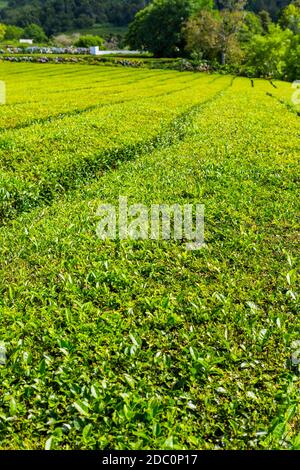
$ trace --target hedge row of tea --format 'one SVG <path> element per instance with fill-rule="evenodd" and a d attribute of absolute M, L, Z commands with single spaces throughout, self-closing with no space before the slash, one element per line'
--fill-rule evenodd
<path fill-rule="evenodd" d="M 8 74 L 8 103 L 10 99 L 9 90 L 13 90 L 13 103 L 4 108 L 0 141 L 1 160 L 0 164 L 2 192 L 0 196 L 0 218 L 2 222 L 37 205 L 50 202 L 54 197 L 81 184 L 88 178 L 95 178 L 100 172 L 120 162 L 158 146 L 168 145 L 170 141 L 182 138 L 186 126 L 194 109 L 212 98 L 232 81 L 230 77 L 223 78 L 216 76 L 178 75 L 174 72 L 158 73 L 106 70 L 99 72 L 92 68 L 66 68 L 64 74 L 60 67 L 51 66 L 32 77 L 30 65 L 23 69 L 26 80 L 15 84 L 16 77 L 12 74 L 12 85 Z M 26 86 L 30 89 L 30 99 L 28 103 Z"/>
<path fill-rule="evenodd" d="M 297 225 L 299 170 L 299 118 L 289 104 L 291 85 L 255 80 L 252 85 L 248 79 L 171 72 L 73 67 L 5 64 L 1 69 L 8 86 L 8 105 L 1 107 L 2 128 L 1 136 L 2 226 L 0 230 L 1 270 L 1 316 L 0 339 L 7 347 L 7 363 L 0 367 L 1 381 L 0 412 L 0 440 L 2 449 L 233 449 L 300 448 L 299 425 L 299 371 L 297 351 L 300 331 L 297 285 Z M 96 234 L 98 206 L 104 202 L 118 205 L 119 195 L 128 196 L 128 203 L 205 204 L 205 248 L 188 252 L 184 242 L 143 240 L 101 241 Z M 13 109 L 23 110 L 14 116 Z"/>

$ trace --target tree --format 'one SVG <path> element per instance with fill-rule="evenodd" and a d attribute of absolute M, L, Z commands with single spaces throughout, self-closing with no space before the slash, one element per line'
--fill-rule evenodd
<path fill-rule="evenodd" d="M 21 38 L 24 32 L 23 28 L 11 25 L 7 25 L 4 39 L 11 40 L 17 40 Z"/>
<path fill-rule="evenodd" d="M 218 34 L 218 42 L 221 53 L 221 61 L 222 65 L 225 65 L 228 56 L 233 52 L 237 59 L 240 54 L 241 57 L 241 50 L 239 46 L 238 35 L 242 27 L 243 22 L 246 16 L 244 10 L 247 0 L 219 0 L 220 6 L 224 8 L 220 14 L 221 19 Z"/>
<path fill-rule="evenodd" d="M 231 11 L 231 12 L 236 11 L 240 11 L 244 9 L 247 3 L 247 0 L 218 0 L 217 3 L 220 9 L 225 9 Z"/>
<path fill-rule="evenodd" d="M 5 36 L 7 27 L 6 26 L 6 25 L 0 23 L 0 40 L 3 40 Z"/>
<path fill-rule="evenodd" d="M 272 20 L 270 15 L 268 11 L 263 10 L 258 13 L 264 33 L 268 33 L 270 25 L 272 24 Z"/>
<path fill-rule="evenodd" d="M 186 39 L 187 46 L 186 47 L 190 53 L 196 53 L 206 59 L 216 59 L 219 52 L 218 43 L 218 38 L 219 20 L 217 12 L 212 12 L 205 10 L 203 10 L 189 20 L 184 28 L 184 32 Z"/>
<path fill-rule="evenodd" d="M 299 34 L 300 32 L 300 8 L 298 7 L 294 4 L 290 4 L 290 5 L 283 9 L 280 16 L 279 21 L 280 26 L 284 29 L 289 29 L 295 34 Z"/>
<path fill-rule="evenodd" d="M 190 17 L 191 16 L 192 16 L 200 11 L 204 10 L 208 11 L 212 11 L 214 8 L 214 0 L 189 0 Z"/>
<path fill-rule="evenodd" d="M 277 25 L 272 25 L 270 28 L 269 34 L 265 35 L 260 35 L 254 36 L 248 47 L 247 60 L 247 65 L 254 67 L 257 75 L 266 77 L 279 78 L 283 78 L 286 65 L 286 58 L 291 45 L 293 35 L 290 30 L 283 30 Z"/>
<path fill-rule="evenodd" d="M 294 35 L 291 39 L 290 46 L 287 50 L 286 57 L 285 74 L 285 78 L 291 81 L 299 79 L 300 75 L 300 35 Z"/>
<path fill-rule="evenodd" d="M 191 52 L 196 52 L 201 53 L 208 59 L 219 58 L 222 64 L 225 65 L 227 59 L 234 62 L 240 60 L 242 53 L 238 40 L 238 34 L 242 25 L 243 15 L 242 11 L 235 11 L 223 10 L 219 13 L 217 12 L 201 11 L 194 17 L 189 20 L 184 30 L 187 42 L 187 49 Z"/>
<path fill-rule="evenodd" d="M 213 4 L 211 0 L 154 0 L 149 6 L 138 12 L 130 26 L 126 39 L 129 46 L 134 49 L 148 50 L 158 57 L 172 57 L 177 56 L 183 52 L 185 47 L 185 40 L 182 31 L 183 26 L 191 14 L 200 9 L 205 8 L 211 9 Z"/>
<path fill-rule="evenodd" d="M 0 9 L 0 21 L 7 24 L 12 24 L 23 27 L 33 23 L 41 25 L 46 32 L 48 36 L 53 34 L 60 33 L 77 28 L 85 28 L 96 23 L 111 23 L 117 25 L 128 25 L 134 18 L 136 13 L 147 6 L 151 0 L 8 0 L 6 7 Z M 280 10 L 288 5 L 292 1 L 288 0 L 248 0 L 247 9 L 256 13 L 262 10 L 268 11 L 273 19 L 277 19 Z M 198 0 L 188 0 L 195 5 L 193 12 L 196 13 L 201 9 L 204 3 L 214 3 L 218 9 L 228 9 L 232 11 L 240 8 L 246 0 L 199 0 Z M 295 0 L 291 3 L 299 2 L 299 0 Z"/>
<path fill-rule="evenodd" d="M 218 33 L 218 41 L 221 53 L 221 61 L 222 65 L 225 65 L 227 59 L 227 55 L 230 55 L 233 49 L 237 51 L 239 49 L 238 38 L 238 34 L 240 31 L 243 21 L 244 16 L 243 12 L 239 10 L 232 11 L 224 10 L 220 12 L 221 18 L 220 27 Z"/>
<path fill-rule="evenodd" d="M 12 8 L 7 10 L 5 9 L 0 12 L 1 16 L 6 23 L 16 25 L 21 27 L 25 27 L 31 24 L 36 24 L 40 23 L 39 19 L 40 13 L 40 8 L 38 4 L 32 3 L 22 4 L 21 3 L 20 8 Z"/>
<path fill-rule="evenodd" d="M 44 29 L 48 35 L 59 33 L 76 28 L 86 28 L 98 23 L 105 23 L 109 22 L 118 25 L 126 25 L 133 20 L 136 13 L 150 2 L 150 0 L 8 0 L 8 6 L 0 9 L 0 20 L 8 24 L 13 24 L 24 27 L 32 23 L 40 24 Z"/>
<path fill-rule="evenodd" d="M 92 47 L 96 46 L 103 47 L 104 43 L 104 39 L 99 36 L 95 35 L 84 35 L 86 36 L 82 36 L 73 44 L 77 47 L 83 47 L 85 48 Z"/>
<path fill-rule="evenodd" d="M 36 24 L 32 23 L 24 28 L 24 36 L 29 39 L 33 39 L 36 42 L 40 43 L 45 42 L 47 41 L 47 37 L 42 27 Z"/>
<path fill-rule="evenodd" d="M 263 32 L 263 28 L 260 19 L 261 18 L 252 12 L 245 12 L 244 20 L 243 21 L 240 28 L 238 35 L 239 42 L 242 44 L 246 44 L 247 43 L 251 40 L 254 35 L 262 34 Z"/>
<path fill-rule="evenodd" d="M 247 6 L 247 10 L 248 9 L 255 12 L 255 13 L 259 13 L 261 11 L 267 11 L 272 19 L 273 20 L 277 20 L 280 13 L 281 9 L 288 5 L 292 1 L 290 0 L 248 0 Z"/>

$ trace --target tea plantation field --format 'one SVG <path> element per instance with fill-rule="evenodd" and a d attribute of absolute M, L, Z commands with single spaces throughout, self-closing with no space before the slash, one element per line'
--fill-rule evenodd
<path fill-rule="evenodd" d="M 299 365 L 300 361 L 299 278 L 299 199 L 300 111 L 292 103 L 292 84 L 215 75 L 77 65 L 0 63 L 0 79 L 6 82 L 7 104 L 0 106 L 0 341 L 6 345 L 6 362 L 0 366 L 0 449 L 300 449 Z M 128 203 L 159 204 L 205 204 L 205 245 L 201 250 L 187 251 L 184 241 L 126 240 L 100 240 L 96 234 L 98 206 L 102 203 L 118 204 L 119 195 L 128 197 Z"/>

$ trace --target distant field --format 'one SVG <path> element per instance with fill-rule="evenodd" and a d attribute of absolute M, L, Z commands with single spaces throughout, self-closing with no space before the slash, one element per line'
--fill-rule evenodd
<path fill-rule="evenodd" d="M 76 29 L 69 31 L 68 30 L 68 34 L 73 33 L 79 33 L 83 35 L 86 34 L 100 35 L 102 37 L 108 37 L 111 35 L 117 36 L 118 35 L 125 36 L 126 33 L 128 28 L 125 26 L 117 26 L 107 23 L 109 24 L 97 24 L 90 28 Z"/>
<path fill-rule="evenodd" d="M 0 367 L 0 449 L 300 449 L 299 420 L 299 366 L 297 362 L 300 335 L 299 304 L 297 289 L 299 262 L 299 182 L 300 126 L 297 111 L 291 104 L 292 84 L 254 80 L 224 76 L 167 71 L 70 65 L 0 63 L 0 79 L 6 81 L 7 104 L 0 107 L 0 340 L 5 342 L 8 362 Z M 97 209 L 102 202 L 117 204 L 120 195 L 127 196 L 129 203 L 205 204 L 205 247 L 198 251 L 186 251 L 185 242 L 144 240 L 103 242 L 96 237 Z"/>

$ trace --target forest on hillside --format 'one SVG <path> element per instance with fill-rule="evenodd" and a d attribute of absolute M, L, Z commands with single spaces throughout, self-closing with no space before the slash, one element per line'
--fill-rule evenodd
<path fill-rule="evenodd" d="M 136 13 L 150 2 L 150 0 L 9 0 L 7 7 L 0 12 L 0 19 L 7 24 L 12 24 L 24 27 L 30 24 L 35 23 L 43 27 L 48 35 L 59 32 L 66 31 L 76 28 L 84 28 L 91 27 L 95 24 L 108 22 L 114 25 L 120 26 L 129 24 L 133 19 Z M 289 0 L 248 0 L 247 9 L 257 12 L 264 10 L 269 12 L 272 18 L 276 19 L 281 9 L 289 3 Z M 217 7 L 222 8 L 224 5 L 224 0 L 215 0 Z"/>
<path fill-rule="evenodd" d="M 41 25 L 48 35 L 60 31 L 66 31 L 75 28 L 85 28 L 90 27 L 97 23 L 111 23 L 118 26 L 127 25 L 134 17 L 137 12 L 148 4 L 150 0 L 46 0 L 10 0 L 7 7 L 1 11 L 1 20 L 9 24 L 14 24 L 23 27 L 29 24 L 34 23 Z"/>

